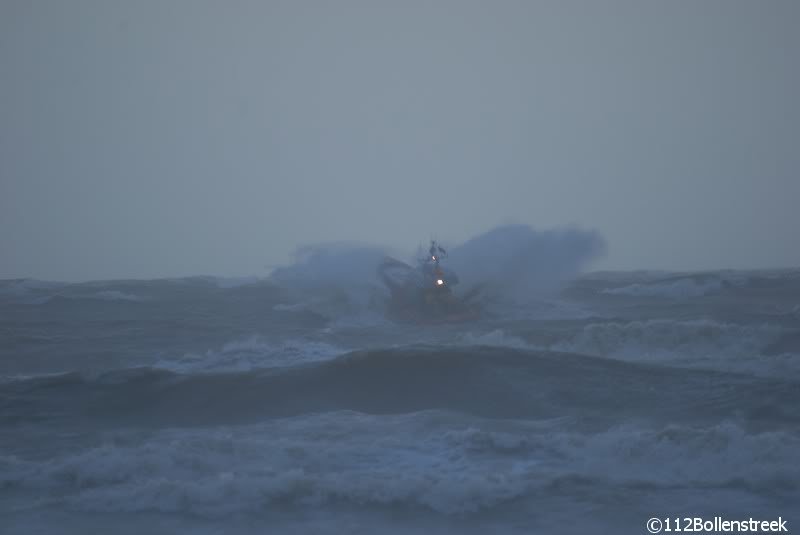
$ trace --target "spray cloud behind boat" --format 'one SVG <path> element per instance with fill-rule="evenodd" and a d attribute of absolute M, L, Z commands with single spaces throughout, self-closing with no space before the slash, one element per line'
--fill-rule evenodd
<path fill-rule="evenodd" d="M 556 291 L 567 281 L 579 273 L 605 252 L 606 242 L 599 232 L 574 228 L 536 230 L 526 225 L 506 225 L 494 228 L 459 244 L 436 242 L 425 248 L 421 246 L 416 255 L 402 254 L 381 246 L 342 242 L 317 244 L 297 248 L 293 264 L 273 270 L 271 280 L 300 295 L 323 291 L 346 297 L 350 303 L 360 306 L 375 305 L 376 293 L 392 298 L 403 281 L 419 285 L 432 284 L 476 304 L 479 300 L 523 301 Z M 434 276 L 436 269 L 441 270 L 443 277 Z"/>

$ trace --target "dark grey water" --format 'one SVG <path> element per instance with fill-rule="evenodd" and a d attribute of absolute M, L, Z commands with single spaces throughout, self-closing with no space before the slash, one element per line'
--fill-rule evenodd
<path fill-rule="evenodd" d="M 27 281 L 0 281 L 0 533 L 265 533 L 645 533 L 648 517 L 689 516 L 772 519 L 782 516 L 791 528 L 800 525 L 800 311 L 800 273 L 787 271 L 683 274 L 609 273 L 582 277 L 556 295 L 515 305 L 495 303 L 482 321 L 457 325 L 411 326 L 385 322 L 374 301 L 342 288 L 297 293 L 263 280 L 189 279 L 62 284 Z"/>

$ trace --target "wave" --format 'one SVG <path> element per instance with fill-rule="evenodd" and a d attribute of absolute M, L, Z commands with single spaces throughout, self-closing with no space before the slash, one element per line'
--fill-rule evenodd
<path fill-rule="evenodd" d="M 51 281 L 46 281 L 34 279 L 11 279 L 9 280 L 0 280 L 0 295 L 18 295 L 27 293 L 32 291 L 43 290 L 50 290 L 60 288 L 68 283 L 63 283 Z"/>
<path fill-rule="evenodd" d="M 463 333 L 456 337 L 455 346 L 474 346 L 501 347 L 528 350 L 538 349 L 526 341 L 522 338 L 508 334 L 502 329 L 495 329 L 491 331 L 477 334 L 472 332 Z"/>
<path fill-rule="evenodd" d="M 67 301 L 89 301 L 138 303 L 150 300 L 150 298 L 140 296 L 130 293 L 123 292 L 118 290 L 106 290 L 90 293 L 64 293 L 60 292 L 48 295 L 24 295 L 14 298 L 5 300 L 5 302 L 11 304 L 34 305 L 42 305 Z"/>
<path fill-rule="evenodd" d="M 89 512 L 152 512 L 185 513 L 211 517 L 296 505 L 302 507 L 347 504 L 363 507 L 416 507 L 447 515 L 460 515 L 491 509 L 510 502 L 546 495 L 591 491 L 603 496 L 610 488 L 640 492 L 642 488 L 684 488 L 756 490 L 789 497 L 797 495 L 800 472 L 797 461 L 800 437 L 787 431 L 749 432 L 735 423 L 722 422 L 706 427 L 671 425 L 656 429 L 624 425 L 596 432 L 575 431 L 563 420 L 516 422 L 462 421 L 441 411 L 389 417 L 377 417 L 349 412 L 339 412 L 238 427 L 166 430 L 155 433 L 117 432 L 105 444 L 40 462 L 0 455 L 0 486 L 6 491 L 37 493 L 41 506 L 58 505 Z"/>
<path fill-rule="evenodd" d="M 601 293 L 612 295 L 618 295 L 638 297 L 659 297 L 676 299 L 698 297 L 719 293 L 723 288 L 723 283 L 719 280 L 711 280 L 703 282 L 688 278 L 678 280 L 651 284 L 635 283 L 627 286 L 605 289 Z"/>
<path fill-rule="evenodd" d="M 629 272 L 593 273 L 580 278 L 582 283 L 593 282 L 602 286 L 599 290 L 600 294 L 630 297 L 651 297 L 676 300 L 696 298 L 715 295 L 747 288 L 756 290 L 781 289 L 788 295 L 797 293 L 800 288 L 796 285 L 800 279 L 800 270 L 752 270 L 748 271 L 722 270 L 713 272 L 687 273 L 652 272 Z"/>
<path fill-rule="evenodd" d="M 216 287 L 220 289 L 232 289 L 255 285 L 263 283 L 267 280 L 263 277 L 253 276 L 227 277 L 207 275 L 198 275 L 189 277 L 174 279 L 166 279 L 177 283 L 196 282 L 202 282 Z"/>
<path fill-rule="evenodd" d="M 70 375 L 3 383 L 0 387 L 6 401 L 1 420 L 12 426 L 33 418 L 47 418 L 52 424 L 99 421 L 108 425 L 185 426 L 242 423 L 320 412 L 350 410 L 373 414 L 400 414 L 441 408 L 488 418 L 543 418 L 575 416 L 601 421 L 632 418 L 695 420 L 715 421 L 727 417 L 758 421 L 761 426 L 800 420 L 793 409 L 800 401 L 796 382 L 722 374 L 717 372 L 666 368 L 572 354 L 485 347 L 408 347 L 393 349 L 353 352 L 336 358 L 288 368 L 263 369 L 237 373 L 216 372 L 184 374 L 156 368 L 136 368 L 90 377 Z"/>
<path fill-rule="evenodd" d="M 646 362 L 697 369 L 711 369 L 725 372 L 744 373 L 767 377 L 791 377 L 800 378 L 800 355 L 797 330 L 769 324 L 746 325 L 705 320 L 689 320 L 683 321 L 660 319 L 624 322 L 615 321 L 593 322 L 584 326 L 576 333 L 570 333 L 543 346 L 551 350 L 581 353 L 636 362 Z"/>
<path fill-rule="evenodd" d="M 205 276 L 194 276 L 174 279 L 96 281 L 76 283 L 65 283 L 38 281 L 32 279 L 0 281 L 0 305 L 50 305 L 86 303 L 101 303 L 136 304 L 146 302 L 157 303 L 162 309 L 175 305 L 182 306 L 192 301 L 197 302 L 203 301 L 218 306 L 220 300 L 235 301 L 237 305 L 243 300 L 266 300 L 273 305 L 286 300 L 286 294 L 274 284 L 266 279 L 254 277 L 229 278 Z"/>
<path fill-rule="evenodd" d="M 590 355 L 633 362 L 751 374 L 768 377 L 800 377 L 800 337 L 796 329 L 768 324 L 745 325 L 707 320 L 677 320 L 656 319 L 637 321 L 593 321 L 574 328 L 570 326 L 541 324 L 531 328 L 496 329 L 484 332 L 468 332 L 457 335 L 452 346 L 480 345 L 537 351 L 552 351 Z"/>
<path fill-rule="evenodd" d="M 752 357 L 759 354 L 782 337 L 792 332 L 788 329 L 767 324 L 755 325 L 745 325 L 707 320 L 687 320 L 654 319 L 624 322 L 616 321 L 593 322 L 584 326 L 567 340 L 557 342 L 552 345 L 553 349 L 621 358 L 653 361 L 683 359 L 691 361 L 701 358 L 714 358 L 727 360 Z"/>
<path fill-rule="evenodd" d="M 219 350 L 210 350 L 204 353 L 188 353 L 179 358 L 162 359 L 154 367 L 182 373 L 200 372 L 241 371 L 278 367 L 293 366 L 330 359 L 348 352 L 344 349 L 321 341 L 293 339 L 280 342 L 272 341 L 262 336 L 254 335 L 227 343 Z"/>
<path fill-rule="evenodd" d="M 0 280 L 0 303 L 31 305 L 36 305 L 46 303 L 53 294 L 68 284 L 48 281 L 42 281 L 34 279 L 14 279 L 12 280 Z"/>
<path fill-rule="evenodd" d="M 106 290 L 83 296 L 84 298 L 105 300 L 110 301 L 128 301 L 139 302 L 144 300 L 144 298 L 131 293 L 127 293 L 116 290 Z"/>

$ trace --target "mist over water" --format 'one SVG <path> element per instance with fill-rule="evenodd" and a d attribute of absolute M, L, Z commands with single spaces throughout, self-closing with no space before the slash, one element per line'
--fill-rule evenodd
<path fill-rule="evenodd" d="M 452 248 L 449 259 L 460 278 L 467 283 L 487 283 L 492 291 L 514 300 L 527 300 L 539 294 L 556 292 L 565 283 L 603 256 L 606 251 L 606 240 L 597 232 L 571 228 L 537 231 L 526 225 L 510 225 L 492 229 Z"/>
<path fill-rule="evenodd" d="M 281 284 L 310 289 L 329 286 L 350 287 L 377 283 L 376 269 L 388 252 L 381 247 L 348 243 L 328 243 L 300 247 L 294 254 L 294 261 L 291 265 L 277 268 L 271 273 L 270 278 Z"/>

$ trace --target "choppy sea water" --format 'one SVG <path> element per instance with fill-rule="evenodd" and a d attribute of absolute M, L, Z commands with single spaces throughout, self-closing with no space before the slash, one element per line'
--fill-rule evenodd
<path fill-rule="evenodd" d="M 383 320 L 379 307 L 335 290 L 298 295 L 267 280 L 196 278 L 63 284 L 28 280 L 0 281 L 0 533 L 178 533 L 645 533 L 649 517 L 786 518 L 790 531 L 800 527 L 800 271 L 687 273 L 600 273 L 581 277 L 556 294 L 512 304 L 493 303 L 481 321 L 455 325 L 399 325 Z"/>

